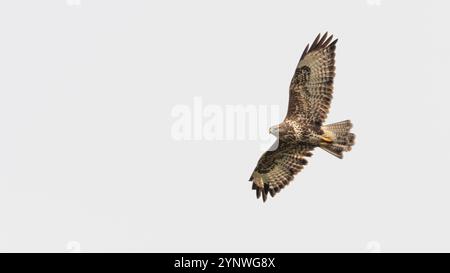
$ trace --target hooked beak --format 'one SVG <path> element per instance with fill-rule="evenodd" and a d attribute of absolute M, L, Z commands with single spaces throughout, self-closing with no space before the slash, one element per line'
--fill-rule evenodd
<path fill-rule="evenodd" d="M 278 128 L 275 126 L 269 128 L 269 133 L 275 136 L 278 136 Z"/>

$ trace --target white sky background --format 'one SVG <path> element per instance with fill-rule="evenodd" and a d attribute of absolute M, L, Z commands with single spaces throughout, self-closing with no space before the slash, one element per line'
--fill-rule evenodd
<path fill-rule="evenodd" d="M 0 8 L 0 251 L 95 251 L 236 252 L 369 251 L 373 249 L 383 251 L 450 251 L 450 221 L 448 216 L 450 183 L 447 165 L 450 159 L 448 140 L 450 136 L 447 75 L 450 65 L 447 6 L 443 1 L 248 1 L 140 1 L 54 0 L 50 1 L 3 1 Z M 279 105 L 283 116 L 287 108 L 289 83 L 302 50 L 320 32 L 328 31 L 338 37 L 334 99 L 327 123 L 351 118 L 357 136 L 355 148 L 341 161 L 320 150 L 316 150 L 308 165 L 287 188 L 264 204 L 256 198 L 248 179 L 261 153 L 260 142 L 254 140 L 232 141 L 175 141 L 171 135 L 173 106 L 180 104 L 192 106 L 194 97 L 201 97 L 204 104 L 227 105 Z"/>

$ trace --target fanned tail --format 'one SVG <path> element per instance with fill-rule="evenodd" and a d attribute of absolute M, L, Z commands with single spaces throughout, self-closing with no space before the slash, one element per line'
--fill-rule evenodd
<path fill-rule="evenodd" d="M 343 121 L 323 126 L 322 128 L 325 132 L 325 134 L 331 135 L 332 142 L 325 142 L 320 145 L 321 148 L 335 156 L 339 158 L 343 158 L 343 152 L 347 152 L 351 150 L 352 146 L 354 145 L 355 135 L 349 131 L 352 129 L 352 124 L 350 120 Z"/>

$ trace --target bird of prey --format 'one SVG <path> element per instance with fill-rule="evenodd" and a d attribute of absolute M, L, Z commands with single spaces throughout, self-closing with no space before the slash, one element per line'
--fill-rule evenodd
<path fill-rule="evenodd" d="M 333 81 L 335 74 L 335 51 L 337 40 L 325 33 L 322 37 L 320 33 L 311 45 L 307 45 L 300 59 L 290 84 L 289 93 L 289 102 L 287 114 L 283 122 L 270 128 L 269 132 L 278 138 L 272 147 L 261 156 L 251 176 L 250 180 L 258 198 L 262 195 L 264 203 L 269 193 L 273 197 L 292 180 L 297 173 L 302 170 L 307 163 L 306 157 L 310 157 L 314 148 L 319 147 L 339 158 L 343 158 L 343 152 L 349 152 L 354 143 L 355 135 L 351 133 L 352 123 L 348 120 L 326 125 L 323 124 L 329 111 L 333 89 Z"/>

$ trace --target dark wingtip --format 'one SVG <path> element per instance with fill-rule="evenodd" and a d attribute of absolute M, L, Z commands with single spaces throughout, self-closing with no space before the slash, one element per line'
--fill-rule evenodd
<path fill-rule="evenodd" d="M 338 39 L 332 40 L 333 39 L 333 35 L 328 36 L 328 32 L 329 31 L 325 32 L 323 36 L 319 33 L 311 45 L 310 47 L 310 44 L 307 45 L 302 54 L 300 60 L 301 60 L 309 53 L 313 51 L 328 47 L 335 46 L 336 42 L 337 44 Z"/>
<path fill-rule="evenodd" d="M 323 46 L 326 39 L 328 35 L 328 32 L 325 32 L 325 33 L 319 41 L 318 43 L 318 47 L 322 47 Z"/>
<path fill-rule="evenodd" d="M 270 189 L 269 192 L 272 198 L 273 197 L 274 197 L 276 193 L 275 190 L 276 189 Z"/>
<path fill-rule="evenodd" d="M 311 46 L 309 51 L 313 51 L 316 47 L 319 41 L 320 37 L 320 33 L 319 33 L 313 42 Z"/>
<path fill-rule="evenodd" d="M 256 196 L 258 200 L 261 196 L 261 189 L 257 187 L 256 190 Z"/>
<path fill-rule="evenodd" d="M 335 39 L 335 40 L 331 42 L 329 46 L 335 46 L 338 41 L 338 39 Z"/>
<path fill-rule="evenodd" d="M 269 185 L 265 183 L 264 185 L 263 192 L 263 201 L 264 203 L 267 199 L 267 197 L 269 193 Z"/>
<path fill-rule="evenodd" d="M 309 44 L 307 44 L 307 45 L 303 52 L 301 56 L 301 59 L 303 59 L 305 55 L 309 52 Z"/>
<path fill-rule="evenodd" d="M 322 37 L 317 43 L 314 49 L 316 50 L 324 48 L 335 45 L 337 41 L 337 39 L 336 39 L 333 41 L 333 35 L 330 35 L 328 38 L 328 32 L 325 32 L 325 33 Z M 333 42 L 331 42 L 332 40 Z"/>
<path fill-rule="evenodd" d="M 332 42 L 333 36 L 332 34 L 324 43 L 325 48 L 330 42 L 331 40 Z"/>

